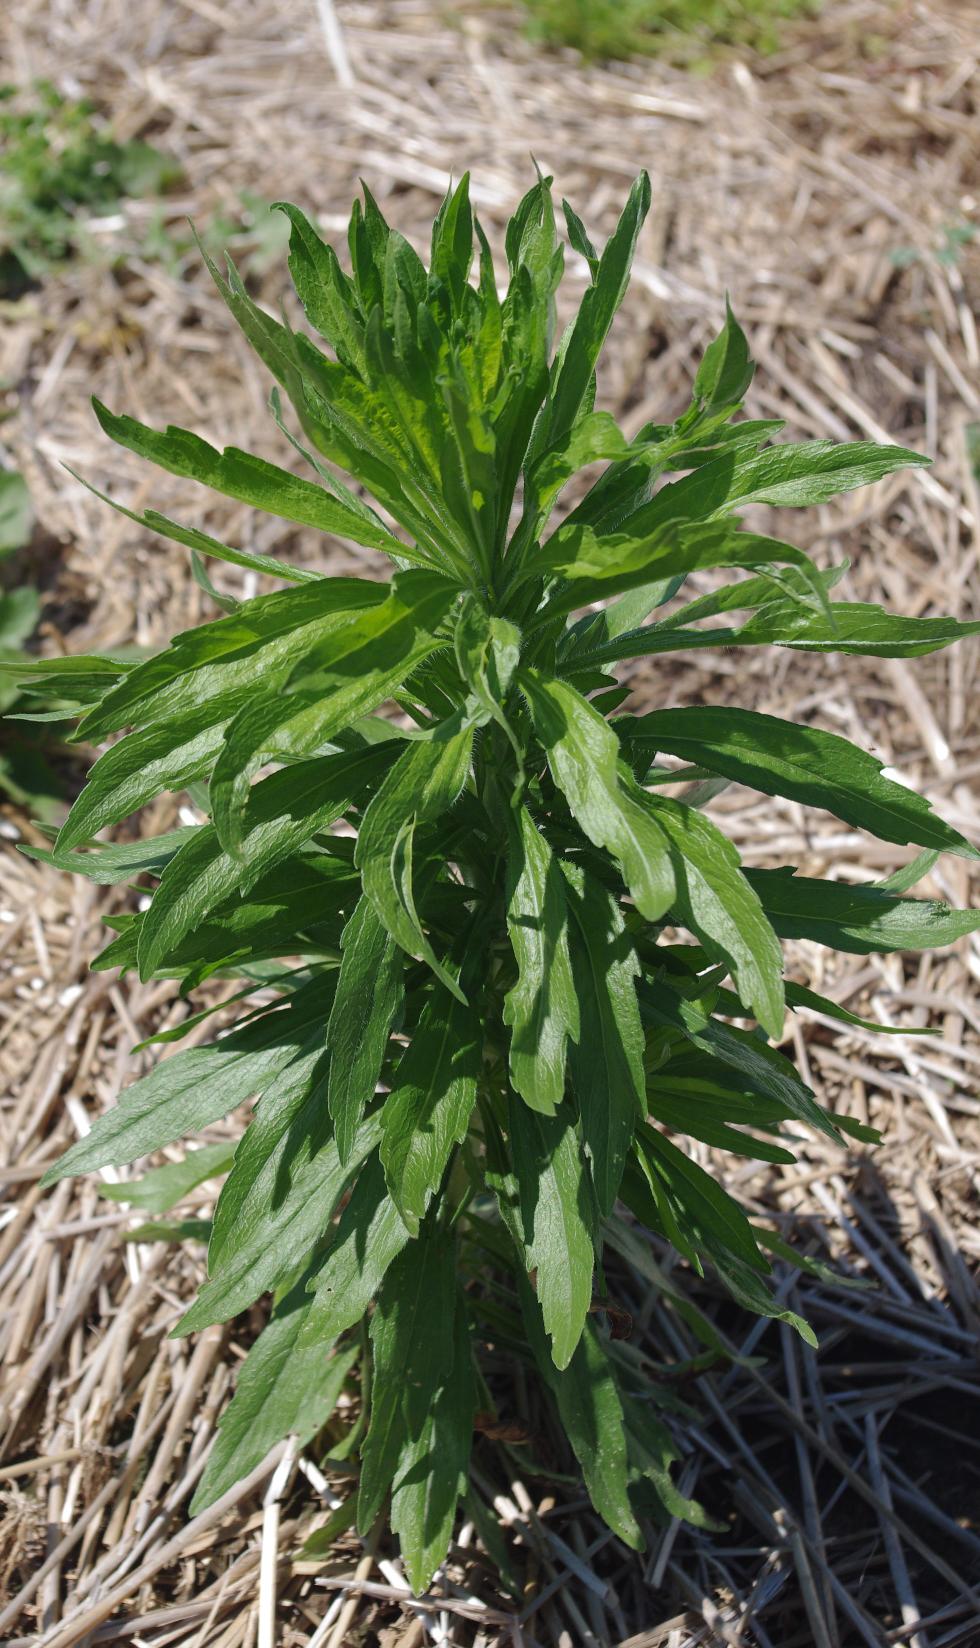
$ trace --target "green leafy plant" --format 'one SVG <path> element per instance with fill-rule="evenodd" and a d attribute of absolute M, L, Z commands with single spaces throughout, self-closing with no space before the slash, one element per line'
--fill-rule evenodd
<path fill-rule="evenodd" d="M 55 698 L 48 689 L 39 701 L 24 694 L 10 673 L 30 668 L 25 647 L 36 629 L 42 607 L 38 589 L 4 577 L 0 582 L 0 668 L 6 666 L 6 674 L 0 674 L 0 714 L 4 719 L 0 734 L 0 792 L 47 825 L 65 814 L 61 783 L 49 759 L 57 742 L 47 723 L 58 718 Z M 21 474 L 0 464 L 0 563 L 10 560 L 30 543 L 34 518 L 29 492 Z"/>
<path fill-rule="evenodd" d="M 259 1099 L 233 1157 L 209 1146 L 115 1194 L 164 1214 L 191 1188 L 225 1173 L 210 1230 L 207 1281 L 174 1332 L 188 1335 L 273 1295 L 268 1324 L 245 1360 L 193 1504 L 208 1505 L 289 1433 L 310 1444 L 359 1368 L 362 1418 L 332 1456 L 360 1455 L 355 1516 L 364 1530 L 388 1507 L 412 1585 L 425 1587 L 444 1558 L 467 1475 L 475 1412 L 495 1408 L 481 1367 L 487 1342 L 534 1369 L 552 1398 L 596 1508 L 627 1545 L 642 1544 L 641 1516 L 703 1516 L 673 1485 L 665 1396 L 619 1331 L 603 1273 L 604 1243 L 622 1252 L 637 1219 L 748 1309 L 811 1331 L 769 1291 L 770 1254 L 807 1266 L 684 1151 L 685 1137 L 762 1160 L 787 1161 L 795 1127 L 874 1140 L 871 1129 L 829 1113 L 770 1039 L 781 1037 L 786 1006 L 857 1022 L 845 1009 L 784 978 L 780 939 L 803 937 L 850 953 L 939 946 L 979 926 L 980 915 L 904 896 L 940 852 L 978 855 L 929 805 L 844 738 L 742 709 L 691 704 L 626 715 L 615 664 L 694 648 L 762 646 L 912 658 L 980 627 L 832 599 L 838 577 L 789 544 L 742 528 L 742 504 L 812 505 L 924 459 L 895 446 L 771 443 L 779 425 L 738 417 L 754 368 L 732 313 L 704 354 L 687 411 L 628 440 L 594 402 L 596 361 L 622 298 L 651 187 L 641 175 L 601 255 L 566 204 L 567 237 L 591 273 L 578 313 L 554 349 L 554 297 L 564 264 L 548 179 L 535 182 L 507 227 L 505 295 L 462 179 L 435 219 L 428 268 L 367 194 L 350 217 L 350 275 L 297 207 L 289 206 L 291 275 L 319 344 L 253 303 L 232 265 L 213 279 L 273 378 L 276 420 L 290 398 L 309 478 L 174 427 L 161 433 L 97 404 L 102 429 L 127 449 L 235 499 L 391 557 L 391 581 L 330 576 L 239 550 L 153 512 L 135 518 L 192 551 L 289 580 L 292 587 L 245 601 L 135 666 L 95 656 L 38 662 L 33 677 L 74 701 L 86 740 L 110 740 L 47 859 L 101 882 L 154 878 L 148 906 L 124 917 L 98 963 L 195 987 L 216 973 L 241 980 L 241 1019 L 226 1035 L 158 1063 L 47 1174 L 47 1183 L 156 1152 Z M 729 781 L 812 805 L 921 854 L 895 882 L 863 886 L 810 879 L 787 869 L 749 869 L 702 806 Z M 112 845 L 95 838 L 160 795 L 189 787 L 208 818 L 151 840 Z M 675 606 L 684 579 L 699 567 L 727 569 L 737 580 Z M 558 495 L 585 465 L 605 465 L 556 525 Z M 682 1306 L 710 1347 L 710 1324 Z"/>
<path fill-rule="evenodd" d="M 48 82 L 41 81 L 26 95 L 10 84 L 0 90 L 0 297 L 15 297 L 79 249 L 85 237 L 85 215 L 109 212 L 126 196 L 156 196 L 181 175 L 178 165 L 155 147 L 139 139 L 120 143 L 106 133 L 90 101 L 66 99 Z"/>
<path fill-rule="evenodd" d="M 771 53 L 781 44 L 782 24 L 817 11 L 817 0 L 717 0 L 522 0 L 531 36 L 552 45 L 576 47 L 588 59 L 624 59 L 635 56 L 668 54 L 687 57 L 714 46 L 734 45 Z"/>

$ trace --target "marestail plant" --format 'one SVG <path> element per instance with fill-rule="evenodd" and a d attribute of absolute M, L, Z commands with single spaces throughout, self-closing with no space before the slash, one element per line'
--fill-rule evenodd
<path fill-rule="evenodd" d="M 480 1363 L 489 1344 L 544 1381 L 598 1513 L 628 1546 L 641 1546 L 641 1518 L 702 1515 L 674 1486 L 664 1383 L 626 1337 L 603 1277 L 602 1250 L 635 1252 L 637 1220 L 750 1310 L 811 1332 L 770 1290 L 771 1259 L 810 1263 L 746 1213 L 684 1147 L 687 1138 L 762 1161 L 791 1162 L 789 1127 L 873 1141 L 873 1130 L 828 1112 L 777 1047 L 787 1008 L 865 1022 L 784 975 L 780 940 L 804 938 L 851 953 L 932 948 L 977 928 L 980 916 L 905 895 L 941 852 L 978 853 L 918 796 L 845 738 L 744 709 L 689 703 L 628 714 L 616 664 L 678 652 L 718 646 L 912 658 L 980 627 L 833 599 L 845 567 L 818 568 L 800 548 L 742 527 L 741 505 L 809 506 L 925 459 L 890 445 L 775 442 L 780 424 L 740 417 L 754 365 L 732 313 L 702 359 L 686 412 L 629 440 L 594 402 L 596 360 L 622 298 L 651 187 L 642 175 L 601 254 L 566 204 L 567 238 L 591 276 L 577 314 L 554 348 L 555 294 L 564 267 L 549 179 L 537 180 L 507 226 L 505 295 L 463 179 L 437 213 L 428 267 L 366 194 L 350 216 L 350 274 L 300 210 L 289 204 L 291 273 L 316 342 L 252 301 L 232 265 L 213 279 L 274 381 L 271 410 L 308 468 L 304 476 L 174 427 L 161 433 L 96 404 L 102 429 L 125 448 L 236 500 L 390 557 L 391 579 L 337 577 L 232 547 L 150 511 L 133 519 L 191 550 L 196 577 L 214 557 L 291 585 L 240 603 L 213 592 L 225 612 L 143 662 L 96 656 L 36 661 L 30 682 L 73 703 L 80 739 L 107 744 L 46 859 L 99 882 L 155 881 L 95 963 L 196 989 L 215 976 L 240 980 L 240 1018 L 228 1032 L 158 1063 L 49 1171 L 46 1182 L 132 1161 L 205 1129 L 249 1101 L 256 1108 L 237 1146 L 209 1145 L 112 1193 L 160 1212 L 196 1185 L 224 1175 L 210 1231 L 207 1279 L 175 1334 L 224 1322 L 271 1294 L 268 1323 L 242 1365 L 192 1506 L 208 1506 L 289 1434 L 312 1445 L 345 1390 L 360 1389 L 359 1419 L 339 1451 L 360 1458 L 355 1517 L 364 1531 L 387 1509 L 413 1587 L 425 1588 L 445 1556 L 467 1478 L 475 1416 L 495 1409 Z M 704 806 L 730 782 L 822 809 L 889 842 L 921 848 L 908 870 L 867 886 L 810 878 L 787 867 L 748 870 Z M 97 839 L 166 791 L 189 793 L 204 821 L 124 845 Z M 721 568 L 732 577 L 681 605 L 675 599 L 692 571 Z M 598 464 L 564 513 L 555 505 L 581 468 Z M 710 1345 L 711 1325 L 686 1302 L 687 1318 Z"/>

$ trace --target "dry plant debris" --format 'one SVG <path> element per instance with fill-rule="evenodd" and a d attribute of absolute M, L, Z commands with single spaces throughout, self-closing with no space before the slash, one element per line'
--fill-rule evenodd
<path fill-rule="evenodd" d="M 803 1069 L 839 1107 L 884 1129 L 885 1145 L 851 1162 L 812 1142 L 795 1168 L 744 1167 L 738 1193 L 810 1252 L 878 1285 L 858 1298 L 787 1273 L 784 1295 L 810 1318 L 822 1342 L 818 1358 L 761 1324 L 737 1342 L 723 1300 L 677 1272 L 741 1359 L 712 1362 L 675 1393 L 692 1408 L 682 1486 L 732 1521 L 720 1536 L 670 1525 L 639 1560 L 616 1545 L 566 1479 L 548 1417 L 513 1391 L 512 1479 L 487 1481 L 500 1520 L 494 1529 L 464 1524 L 441 1583 L 416 1604 L 384 1548 L 341 1534 L 324 1562 L 299 1561 L 300 1546 L 338 1497 L 338 1483 L 287 1453 L 193 1523 L 184 1514 L 245 1342 L 212 1329 L 190 1344 L 166 1339 L 202 1274 L 203 1249 L 121 1241 L 133 1220 L 84 1179 L 38 1197 L 39 1174 L 131 1076 L 130 1046 L 187 1012 L 170 987 L 85 973 L 120 890 L 76 885 L 12 851 L 31 826 L 10 813 L 0 874 L 0 1151 L 1 1640 L 53 1648 L 100 1642 L 205 1648 L 344 1643 L 573 1645 L 969 1648 L 980 1640 L 980 1491 L 976 1186 L 980 1146 L 980 956 L 975 939 L 942 956 L 859 958 L 832 974 L 816 946 L 798 946 L 798 976 L 865 1016 L 941 1032 L 872 1051 L 861 1031 L 831 1049 L 818 1021 L 787 1029 Z M 399 229 L 418 234 L 450 177 L 472 166 L 480 217 L 498 229 L 527 183 L 531 152 L 600 228 L 640 164 L 656 181 L 633 293 L 615 333 L 601 392 L 636 427 L 685 403 L 695 361 L 731 290 L 761 366 L 752 412 L 786 417 L 793 435 L 892 439 L 929 451 L 935 467 L 824 508 L 810 550 L 854 562 L 845 593 L 909 613 L 976 617 L 980 508 L 965 432 L 980 416 L 978 245 L 948 236 L 980 212 L 976 19 L 972 4 L 832 3 L 773 59 L 729 63 L 704 80 L 652 63 L 601 70 L 534 54 L 506 11 L 417 0 L 228 7 L 211 0 L 21 0 L 1 21 L 5 80 L 47 79 L 110 110 L 116 138 L 145 137 L 178 159 L 190 189 L 166 203 L 173 222 L 222 212 L 242 192 L 297 199 L 332 232 L 362 173 Z M 174 499 L 97 436 L 87 396 L 284 457 L 265 409 L 265 388 L 200 268 L 130 261 L 123 269 L 82 261 L 5 310 L 0 342 L 5 457 L 26 471 L 49 546 L 43 644 L 50 651 L 155 644 L 209 612 L 207 597 L 147 536 L 107 512 L 64 475 L 62 460 L 140 507 Z M 672 661 L 671 694 L 720 698 L 737 667 L 739 702 L 843 732 L 915 780 L 959 829 L 980 839 L 977 647 L 971 643 L 913 664 L 786 656 L 777 667 L 719 653 Z M 747 863 L 794 859 L 807 874 L 889 873 L 903 858 L 831 822 L 806 830 L 795 807 L 729 790 L 717 804 Z M 663 1257 L 641 1240 L 612 1267 L 634 1339 L 669 1366 L 694 1350 L 680 1317 L 652 1316 L 644 1277 Z M 182 517 L 256 549 L 307 558 L 323 553 L 311 537 L 196 498 L 182 491 Z M 944 859 L 923 888 L 961 905 L 972 901 L 965 866 Z M 660 701 L 655 667 L 634 673 L 638 703 Z M 350 570 L 352 553 L 338 545 L 331 569 Z M 530 1454 L 560 1479 L 531 1475 Z"/>

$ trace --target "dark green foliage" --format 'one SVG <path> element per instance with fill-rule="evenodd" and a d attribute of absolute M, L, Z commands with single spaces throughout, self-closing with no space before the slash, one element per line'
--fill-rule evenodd
<path fill-rule="evenodd" d="M 627 440 L 594 406 L 596 358 L 621 298 L 651 190 L 642 176 L 601 255 L 571 211 L 566 219 L 593 275 L 577 317 L 555 349 L 553 297 L 563 263 L 548 179 L 532 186 L 506 232 L 509 283 L 503 298 L 463 180 L 438 213 L 428 271 L 367 195 L 351 216 L 349 275 L 298 209 L 290 206 L 292 276 L 325 350 L 253 304 L 233 268 L 215 280 L 294 411 L 309 477 L 98 409 L 104 427 L 137 453 L 252 504 L 391 554 L 391 582 L 322 577 L 246 602 L 135 666 L 104 659 L 52 660 L 32 672 L 73 699 L 86 738 L 126 732 L 100 759 L 47 860 L 106 883 L 147 872 L 158 883 L 145 912 L 116 919 L 118 934 L 101 960 L 193 986 L 216 971 L 277 993 L 221 1040 L 173 1056 L 135 1084 L 47 1176 L 50 1180 L 143 1156 L 256 1101 L 216 1204 L 205 1288 L 176 1331 L 221 1321 L 272 1291 L 271 1320 L 244 1364 L 194 1505 L 206 1505 L 287 1432 L 313 1438 L 357 1363 L 367 1410 L 356 1515 L 366 1529 L 387 1503 L 413 1585 L 425 1587 L 445 1555 L 467 1470 L 474 1410 L 491 1402 L 478 1373 L 480 1339 L 501 1342 L 546 1381 L 597 1509 L 635 1547 L 650 1509 L 697 1518 L 669 1477 L 674 1449 L 632 1362 L 605 1327 L 601 1254 L 638 1249 L 620 1203 L 747 1308 L 810 1332 L 769 1290 L 771 1238 L 689 1156 L 684 1137 L 769 1161 L 791 1161 L 789 1123 L 873 1140 L 870 1130 L 827 1114 L 771 1038 L 780 1037 L 785 1003 L 834 1014 L 825 998 L 784 982 L 779 937 L 803 935 L 847 951 L 931 946 L 980 926 L 980 916 L 904 896 L 941 850 L 977 857 L 972 845 L 844 739 L 736 709 L 690 706 L 624 716 L 611 662 L 650 651 L 768 641 L 860 651 L 931 651 L 980 626 L 890 615 L 828 599 L 836 579 L 791 546 L 742 530 L 737 508 L 749 499 L 804 506 L 923 459 L 894 447 L 768 444 L 778 427 L 739 418 L 753 366 L 733 315 L 707 352 L 684 415 Z M 894 885 L 864 888 L 742 868 L 736 850 L 699 807 L 671 792 L 693 773 L 708 796 L 728 780 L 831 810 L 855 826 L 927 851 Z M 139 847 L 98 845 L 92 837 L 166 791 L 191 785 L 211 817 Z M 133 1204 L 157 1212 L 228 1160 L 204 1150 L 130 1188 Z M 734 569 L 738 581 L 654 620 L 694 567 Z M 562 525 L 548 524 L 565 481 L 598 458 L 607 466 Z M 239 553 L 155 516 L 146 520 L 202 556 Z M 743 633 L 709 621 L 739 604 L 752 614 Z"/>

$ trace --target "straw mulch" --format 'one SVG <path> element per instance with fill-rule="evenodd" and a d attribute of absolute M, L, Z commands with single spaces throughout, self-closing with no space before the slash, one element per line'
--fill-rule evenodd
<path fill-rule="evenodd" d="M 510 1591 L 467 1520 L 433 1594 L 413 1604 L 386 1536 L 343 1537 L 320 1565 L 298 1560 L 301 1543 L 347 1489 L 312 1458 L 275 1460 L 195 1522 L 185 1512 L 218 1418 L 262 1313 L 189 1342 L 166 1337 L 204 1272 L 202 1248 L 124 1243 L 132 1218 L 88 1179 L 39 1195 L 41 1171 L 149 1060 L 130 1046 L 187 1013 L 170 986 L 86 975 L 105 914 L 134 896 L 50 875 L 9 849 L 0 868 L 0 1049 L 7 1096 L 0 1111 L 0 1339 L 6 1371 L 0 1404 L 0 1640 L 58 1648 L 115 1642 L 161 1648 L 454 1644 L 795 1647 L 980 1644 L 980 1486 L 977 1241 L 971 1218 L 980 1147 L 978 945 L 918 958 L 840 958 L 801 943 L 792 954 L 797 975 L 869 1018 L 938 1030 L 936 1039 L 877 1039 L 797 1018 L 786 1031 L 804 1072 L 833 1103 L 883 1129 L 883 1146 L 846 1155 L 807 1141 L 795 1168 L 715 1163 L 754 1211 L 874 1290 L 858 1294 L 779 1272 L 780 1298 L 810 1318 L 822 1343 L 814 1356 L 783 1328 L 751 1322 L 678 1266 L 670 1281 L 703 1305 L 736 1356 L 678 1382 L 669 1369 L 698 1349 L 680 1318 L 659 1309 L 652 1284 L 665 1257 L 641 1238 L 610 1262 L 618 1301 L 634 1315 L 633 1343 L 691 1412 L 678 1421 L 681 1484 L 727 1525 L 722 1534 L 653 1529 L 645 1556 L 626 1553 L 585 1505 L 546 1410 L 496 1368 L 495 1394 L 515 1429 L 506 1455 L 478 1440 L 475 1468 L 496 1505 Z M 761 365 L 752 412 L 785 417 L 793 435 L 895 439 L 929 451 L 936 464 L 777 527 L 828 561 L 852 557 L 847 591 L 910 613 L 976 616 L 980 509 L 964 429 L 980 416 L 977 245 L 946 258 L 947 230 L 976 219 L 979 193 L 975 10 L 969 2 L 832 4 L 770 61 L 723 60 L 711 78 L 690 78 L 656 63 L 596 70 L 531 52 L 509 12 L 417 0 L 230 6 L 219 0 L 22 0 L 4 11 L 5 81 L 44 75 L 107 109 L 117 137 L 146 136 L 181 159 L 187 183 L 165 206 L 168 222 L 240 211 L 240 193 L 298 200 L 336 233 L 362 174 L 399 227 L 420 241 L 449 176 L 472 166 L 479 210 L 495 238 L 538 160 L 596 229 L 607 228 L 637 167 L 651 168 L 656 201 L 601 385 L 629 428 L 678 412 L 728 286 Z M 0 369 L 10 412 L 0 436 L 29 478 L 43 530 L 36 556 L 47 589 L 42 644 L 49 651 L 154 643 L 213 612 L 177 552 L 113 516 L 64 474 L 64 460 L 139 506 L 150 500 L 252 548 L 322 558 L 322 543 L 149 472 L 95 436 L 86 397 L 282 456 L 264 405 L 267 386 L 193 257 L 166 267 L 135 251 L 113 267 L 111 248 L 143 244 L 156 207 L 133 201 L 90 233 L 107 255 L 77 261 L 3 315 Z M 957 826 L 980 839 L 977 648 L 968 644 L 917 663 L 703 653 L 633 670 L 643 702 L 731 699 L 849 734 L 921 786 Z M 886 874 L 908 855 L 798 808 L 730 789 L 715 806 L 746 858 L 854 880 Z M 921 889 L 966 904 L 972 891 L 964 861 L 943 859 Z M 275 304 L 283 281 L 251 260 L 256 287 Z M 8 811 L 5 847 L 32 828 Z M 236 570 L 219 566 L 216 583 L 241 591 Z M 145 829 L 165 828 L 173 814 L 161 803 Z M 349 570 L 353 555 L 334 545 L 331 566 Z M 207 1213 L 204 1190 L 185 1209 Z"/>

